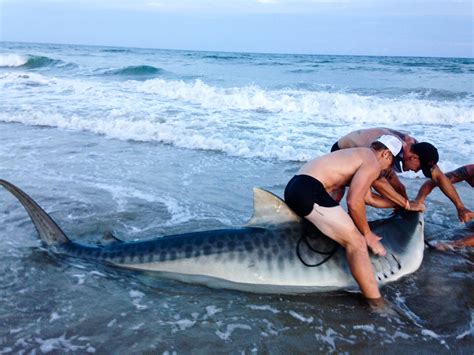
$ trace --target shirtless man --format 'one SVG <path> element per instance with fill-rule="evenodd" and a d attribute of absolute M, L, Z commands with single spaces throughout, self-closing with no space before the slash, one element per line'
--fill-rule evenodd
<path fill-rule="evenodd" d="M 460 182 L 465 181 L 472 187 L 474 187 L 474 164 L 462 166 L 445 174 L 453 184 Z M 461 239 L 450 241 L 439 241 L 433 245 L 437 249 L 443 251 L 468 248 L 474 248 L 474 234 L 470 233 L 469 235 L 465 236 Z M 419 202 L 423 203 L 426 198 L 437 185 L 431 180 L 427 180 L 421 187 L 416 198 Z M 470 212 L 469 219 L 474 218 L 474 212 Z M 472 231 L 472 224 L 469 229 Z"/>
<path fill-rule="evenodd" d="M 369 257 L 367 246 L 377 255 L 385 256 L 386 252 L 383 246 L 380 242 L 381 238 L 372 232 L 368 224 L 365 209 L 365 197 L 370 191 L 370 186 L 378 178 L 382 171 L 391 167 L 395 156 L 399 153 L 402 147 L 401 141 L 392 135 L 385 135 L 380 137 L 372 144 L 371 148 L 360 148 L 346 149 L 317 158 L 305 164 L 289 182 L 285 190 L 285 201 L 296 213 L 310 221 L 327 236 L 344 247 L 351 272 L 365 297 L 371 300 L 380 299 L 381 297 Z M 349 186 L 347 201 L 349 215 L 328 193 L 347 185 Z"/>
<path fill-rule="evenodd" d="M 442 191 L 453 203 L 456 208 L 460 222 L 468 222 L 472 217 L 472 212 L 465 207 L 451 181 L 440 169 L 437 164 L 439 157 L 437 150 L 432 144 L 424 142 L 419 143 L 412 137 L 407 134 L 387 128 L 371 128 L 354 131 L 339 139 L 333 146 L 331 151 L 336 151 L 342 149 L 357 147 L 368 147 L 378 137 L 385 134 L 392 135 L 399 137 L 403 141 L 402 150 L 396 159 L 401 162 L 403 171 L 411 170 L 417 172 L 422 169 L 424 175 L 430 179 L 437 186 L 439 186 Z M 389 169 L 383 178 L 377 179 L 373 186 L 381 194 L 388 199 L 394 202 L 398 206 L 411 210 L 420 211 L 424 211 L 423 201 L 409 201 L 405 188 L 396 175 L 394 169 Z M 395 170 L 401 170 L 397 163 L 394 166 Z M 341 196 L 342 199 L 343 190 Z"/>
<path fill-rule="evenodd" d="M 450 172 L 446 173 L 446 176 L 450 181 L 453 184 L 460 182 L 465 181 L 472 187 L 474 187 L 474 164 L 470 164 L 468 165 L 462 166 Z M 436 183 L 432 180 L 427 180 L 421 187 L 416 198 L 417 201 L 423 203 L 427 196 L 431 193 L 433 189 L 437 187 Z M 474 211 L 470 213 L 474 216 Z"/>

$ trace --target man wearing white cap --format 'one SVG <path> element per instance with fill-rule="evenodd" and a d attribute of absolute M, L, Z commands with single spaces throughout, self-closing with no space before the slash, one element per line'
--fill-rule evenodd
<path fill-rule="evenodd" d="M 368 148 L 352 148 L 337 151 L 315 159 L 305 164 L 291 180 L 287 185 L 285 191 L 285 201 L 294 212 L 310 221 L 327 236 L 344 247 L 351 272 L 361 289 L 364 296 L 369 299 L 377 299 L 381 297 L 369 257 L 367 246 L 376 254 L 382 256 L 387 253 L 380 242 L 381 238 L 371 231 L 367 221 L 365 206 L 366 196 L 370 194 L 370 187 L 383 171 L 391 167 L 395 156 L 401 151 L 402 143 L 398 138 L 390 135 L 382 135 Z M 349 214 L 328 194 L 345 186 L 349 186 L 347 201 Z"/>
<path fill-rule="evenodd" d="M 372 142 L 378 137 L 385 135 L 392 135 L 402 139 L 402 151 L 396 158 L 398 164 L 394 164 L 394 169 L 390 169 L 385 172 L 384 176 L 376 180 L 373 187 L 386 198 L 403 208 L 415 211 L 424 211 L 423 200 L 410 201 L 404 186 L 398 178 L 395 172 L 407 171 L 411 170 L 416 172 L 421 170 L 425 176 L 431 180 L 452 202 L 456 208 L 458 215 L 460 221 L 464 223 L 472 219 L 473 214 L 470 210 L 466 208 L 458 194 L 449 177 L 442 172 L 437 164 L 439 159 L 438 151 L 432 144 L 425 142 L 418 143 L 416 139 L 405 133 L 384 127 L 361 129 L 349 133 L 338 140 L 331 148 L 331 152 L 343 149 L 359 147 L 369 147 Z M 335 199 L 340 200 L 344 194 L 344 189 L 332 193 Z"/>

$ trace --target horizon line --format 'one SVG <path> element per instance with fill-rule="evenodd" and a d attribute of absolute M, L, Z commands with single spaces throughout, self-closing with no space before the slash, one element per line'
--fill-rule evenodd
<path fill-rule="evenodd" d="M 38 42 L 22 41 L 0 40 L 0 43 L 14 43 L 31 44 L 54 45 L 70 45 L 79 46 L 120 48 L 133 49 L 152 50 L 175 51 L 205 52 L 224 53 L 258 54 L 269 55 L 296 55 L 319 56 L 342 56 L 365 57 L 382 57 L 405 58 L 428 58 L 451 59 L 463 59 L 474 60 L 474 55 L 471 57 L 455 56 L 441 56 L 419 55 L 391 55 L 385 54 L 381 55 L 369 54 L 333 54 L 311 53 L 272 52 L 260 52 L 240 50 L 231 51 L 227 50 L 192 49 L 174 48 L 161 48 L 151 47 L 131 46 L 104 44 L 67 43 L 55 42 Z"/>

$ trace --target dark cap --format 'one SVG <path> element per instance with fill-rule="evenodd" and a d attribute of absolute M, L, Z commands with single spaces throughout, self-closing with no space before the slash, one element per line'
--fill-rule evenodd
<path fill-rule="evenodd" d="M 412 151 L 419 157 L 420 163 L 421 168 L 423 173 L 426 177 L 431 178 L 431 170 L 434 165 L 436 165 L 439 159 L 439 155 L 437 149 L 431 144 L 426 142 L 417 143 L 412 145 Z"/>

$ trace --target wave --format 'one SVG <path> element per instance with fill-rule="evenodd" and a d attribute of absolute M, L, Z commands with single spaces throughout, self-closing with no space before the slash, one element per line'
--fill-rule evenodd
<path fill-rule="evenodd" d="M 37 111 L 33 112 L 16 113 L 8 115 L 0 112 L 0 121 L 20 123 L 33 126 L 56 127 L 62 129 L 83 131 L 118 139 L 142 142 L 158 142 L 172 145 L 176 147 L 197 150 L 215 151 L 237 157 L 268 159 L 275 159 L 287 161 L 306 161 L 317 153 L 319 155 L 327 149 L 317 150 L 310 148 L 298 147 L 298 144 L 292 144 L 275 138 L 275 131 L 261 132 L 255 136 L 234 136 L 228 134 L 228 130 L 220 131 L 213 128 L 204 128 L 202 122 L 193 121 L 187 122 L 158 122 L 146 119 L 132 120 L 112 116 L 96 119 L 89 117 L 69 116 Z M 196 128 L 189 127 L 195 124 Z"/>
<path fill-rule="evenodd" d="M 409 72 L 413 72 L 424 69 L 435 72 L 440 72 L 452 74 L 464 74 L 469 72 L 472 65 L 474 65 L 474 60 L 470 59 L 454 58 L 398 58 L 384 58 L 378 62 L 378 64 L 391 67 L 402 72 L 406 70 Z"/>
<path fill-rule="evenodd" d="M 26 56 L 14 54 L 0 54 L 0 67 L 18 67 L 22 66 L 26 64 L 28 60 L 28 57 Z"/>
<path fill-rule="evenodd" d="M 24 55 L 12 54 L 2 54 L 0 57 L 0 67 L 13 67 L 29 69 L 35 69 L 47 67 L 57 67 L 59 66 L 64 67 L 69 66 L 73 66 L 73 64 L 64 63 L 63 61 L 51 58 L 44 56 Z"/>
<path fill-rule="evenodd" d="M 315 70 L 313 69 L 294 69 L 296 70 L 291 70 L 287 71 L 288 73 L 301 74 L 307 74 L 315 72 Z"/>
<path fill-rule="evenodd" d="M 166 71 L 162 69 L 151 66 L 145 65 L 140 65 L 138 66 L 129 66 L 117 69 L 112 69 L 102 72 L 102 75 L 109 76 L 116 76 L 137 77 L 155 77 L 166 73 Z"/>
<path fill-rule="evenodd" d="M 52 67 L 61 65 L 65 65 L 65 63 L 60 60 L 58 60 L 43 56 L 30 56 L 27 61 L 22 67 L 29 69 L 34 69 L 46 67 Z"/>
<path fill-rule="evenodd" d="M 193 81 L 169 80 L 156 78 L 143 81 L 125 81 L 114 85 L 115 89 L 127 93 L 137 104 L 145 94 L 154 97 L 161 102 L 169 102 L 177 108 L 184 111 L 198 108 L 204 112 L 211 111 L 226 114 L 237 112 L 248 114 L 261 113 L 287 115 L 299 114 L 312 116 L 320 121 L 327 120 L 341 124 L 355 122 L 362 122 L 372 124 L 389 124 L 393 122 L 408 124 L 415 122 L 426 124 L 443 124 L 447 122 L 453 124 L 474 122 L 474 97 L 473 93 L 424 88 L 383 90 L 379 92 L 371 90 L 365 93 L 346 92 L 323 88 L 267 90 L 258 86 L 250 86 L 225 88 L 210 85 L 199 79 Z M 0 88 L 7 88 L 13 86 L 21 90 L 22 86 L 46 85 L 57 90 L 57 96 L 63 99 L 65 92 L 90 96 L 88 89 L 92 86 L 89 80 L 60 78 L 53 78 L 37 73 L 24 74 L 16 72 L 0 73 Z M 130 75 L 130 73 L 142 73 L 145 77 L 151 73 L 164 73 L 162 69 L 145 66 L 127 67 L 112 71 L 116 75 Z M 110 83 L 106 82 L 94 84 L 96 96 L 109 97 Z M 85 96 L 84 100 L 95 99 Z M 53 91 L 46 94 L 55 95 Z"/>
<path fill-rule="evenodd" d="M 284 117 L 251 118 L 246 122 L 245 118 L 211 114 L 207 117 L 199 117 L 195 115 L 181 116 L 177 119 L 173 117 L 156 119 L 150 114 L 143 118 L 124 117 L 117 112 L 111 112 L 107 115 L 97 114 L 62 114 L 35 110 L 8 114 L 0 112 L 0 121 L 20 123 L 35 126 L 56 127 L 62 129 L 84 131 L 117 139 L 144 142 L 159 142 L 181 148 L 219 152 L 230 156 L 263 159 L 275 159 L 283 161 L 306 161 L 315 156 L 319 156 L 329 152 L 331 145 L 341 136 L 352 130 L 367 126 L 361 122 L 353 122 L 349 124 L 340 124 L 329 121 L 321 122 L 307 116 L 303 119 Z M 442 169 L 451 170 L 471 156 L 472 152 L 467 146 L 462 151 L 448 142 L 469 140 L 469 132 L 472 128 L 472 124 L 455 126 L 423 126 L 424 134 L 418 133 L 417 138 L 434 142 L 443 153 Z M 407 126 L 392 122 L 389 127 L 407 129 Z M 408 178 L 415 178 L 421 175 L 410 172 L 403 175 Z M 419 130 L 421 125 L 415 124 L 415 129 Z"/>
<path fill-rule="evenodd" d="M 132 53 L 133 51 L 129 49 L 117 49 L 111 48 L 113 49 L 105 49 L 101 50 L 101 52 L 112 53 Z"/>
<path fill-rule="evenodd" d="M 204 59 L 209 59 L 222 60 L 226 61 L 233 60 L 242 59 L 242 57 L 241 56 L 225 55 L 221 55 L 217 54 L 215 55 L 205 55 L 201 57 Z"/>
<path fill-rule="evenodd" d="M 474 103 L 474 95 L 472 92 L 462 91 L 453 91 L 442 89 L 418 87 L 414 88 L 387 87 L 382 89 L 367 89 L 365 88 L 356 90 L 358 94 L 366 96 L 376 96 L 388 98 L 406 98 L 443 102 L 458 102 Z"/>
<path fill-rule="evenodd" d="M 188 82 L 158 78 L 144 81 L 93 81 L 74 78 L 49 78 L 38 73 L 25 73 L 12 72 L 0 74 L 0 89 L 6 88 L 4 100 L 0 121 L 86 131 L 110 137 L 128 140 L 160 142 L 182 148 L 215 151 L 233 156 L 291 161 L 303 161 L 327 151 L 336 138 L 357 127 L 370 126 L 388 126 L 401 129 L 417 125 L 417 138 L 429 131 L 431 136 L 442 133 L 449 136 L 441 141 L 451 142 L 471 131 L 474 123 L 474 97 L 452 102 L 428 100 L 422 98 L 407 96 L 391 98 L 353 93 L 289 89 L 267 90 L 257 86 L 223 88 L 209 85 L 199 80 Z M 17 95 L 26 89 L 34 87 L 35 95 Z M 319 137 L 316 147 L 314 137 Z M 469 156 L 469 152 L 461 154 Z"/>
<path fill-rule="evenodd" d="M 273 113 L 297 113 L 314 115 L 321 118 L 325 118 L 342 123 L 349 122 L 362 122 L 382 124 L 396 122 L 409 124 L 414 122 L 439 124 L 441 122 L 464 123 L 473 121 L 473 99 L 471 95 L 464 100 L 451 102 L 447 101 L 438 101 L 414 97 L 410 94 L 394 98 L 387 98 L 375 96 L 365 96 L 355 93 L 316 91 L 292 90 L 284 90 L 268 91 L 256 86 L 252 86 L 232 88 L 218 88 L 206 84 L 199 79 L 193 82 L 188 82 L 157 79 L 151 79 L 137 85 L 135 89 L 140 92 L 198 105 L 206 109 L 268 112 Z M 435 90 L 433 95 L 440 95 Z M 447 97 L 445 92 L 442 97 Z"/>

